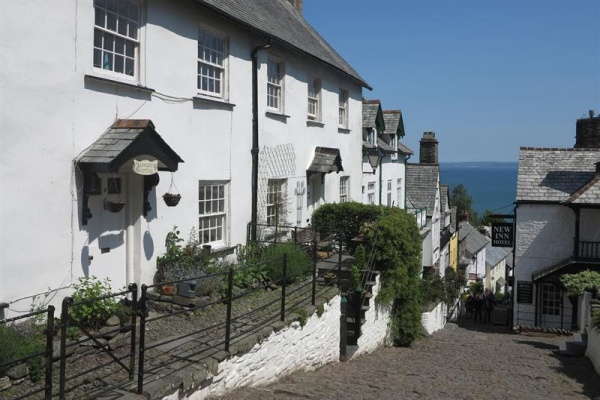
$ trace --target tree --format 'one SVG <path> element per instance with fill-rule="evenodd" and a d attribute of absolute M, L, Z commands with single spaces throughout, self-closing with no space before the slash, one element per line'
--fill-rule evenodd
<path fill-rule="evenodd" d="M 473 201 L 472 197 L 468 193 L 467 189 L 464 185 L 460 184 L 452 188 L 450 201 L 452 206 L 456 206 L 459 214 L 465 211 L 468 213 L 469 217 L 468 221 L 474 226 L 479 226 L 479 219 L 477 213 L 473 209 Z"/>
<path fill-rule="evenodd" d="M 484 210 L 484 211 L 480 220 L 480 224 L 483 226 L 490 226 L 492 223 L 497 222 L 506 222 L 505 219 L 491 216 L 495 214 L 490 210 L 488 209 Z"/>

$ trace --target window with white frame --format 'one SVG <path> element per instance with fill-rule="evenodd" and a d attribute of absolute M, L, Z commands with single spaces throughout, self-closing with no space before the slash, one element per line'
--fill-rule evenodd
<path fill-rule="evenodd" d="M 339 90 L 339 126 L 343 128 L 348 128 L 348 91 L 341 88 Z"/>
<path fill-rule="evenodd" d="M 366 141 L 369 145 L 374 147 L 375 145 L 375 130 L 371 128 L 367 128 L 367 134 Z"/>
<path fill-rule="evenodd" d="M 227 182 L 203 181 L 199 181 L 199 218 L 198 237 L 201 244 L 224 242 L 226 241 L 227 190 L 228 186 Z"/>
<path fill-rule="evenodd" d="M 346 202 L 348 201 L 349 185 L 349 178 L 350 177 L 346 176 L 340 178 L 340 203 Z"/>
<path fill-rule="evenodd" d="M 281 215 L 286 213 L 285 204 L 285 188 L 286 180 L 278 179 L 272 179 L 268 181 L 266 219 L 267 225 L 274 226 L 286 219 L 286 215 Z"/>
<path fill-rule="evenodd" d="M 140 7 L 137 1 L 123 0 L 94 0 L 94 10 L 95 16 L 93 62 L 93 67 L 132 77 L 136 76 L 137 60 L 139 56 L 139 43 Z"/>
<path fill-rule="evenodd" d="M 387 206 L 390 207 L 392 206 L 392 180 L 388 180 L 387 183 Z"/>
<path fill-rule="evenodd" d="M 400 207 L 403 202 L 402 193 L 402 180 L 403 179 L 399 178 L 397 180 L 397 206 Z"/>
<path fill-rule="evenodd" d="M 283 63 L 275 58 L 268 57 L 267 62 L 267 106 L 278 111 L 282 111 L 282 89 L 283 67 Z"/>
<path fill-rule="evenodd" d="M 541 285 L 542 309 L 542 314 L 551 315 L 560 315 L 560 309 L 561 291 L 553 284 L 547 284 L 545 283 Z"/>
<path fill-rule="evenodd" d="M 226 40 L 222 37 L 199 28 L 198 35 L 198 58 L 197 87 L 200 93 L 206 94 L 214 96 L 223 97 L 224 89 L 225 69 L 226 47 Z"/>
<path fill-rule="evenodd" d="M 317 78 L 313 77 L 308 77 L 308 120 L 320 121 L 320 100 L 321 84 L 321 80 Z"/>
<path fill-rule="evenodd" d="M 367 187 L 368 195 L 368 204 L 375 204 L 375 192 L 374 194 L 375 186 L 375 182 L 369 182 Z"/>

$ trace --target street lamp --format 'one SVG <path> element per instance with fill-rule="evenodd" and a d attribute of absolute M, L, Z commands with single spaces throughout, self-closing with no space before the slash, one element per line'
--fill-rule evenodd
<path fill-rule="evenodd" d="M 382 156 L 380 152 L 376 150 L 372 150 L 367 153 L 369 163 L 371 166 L 373 170 L 373 174 L 375 174 L 377 168 L 382 158 Z"/>

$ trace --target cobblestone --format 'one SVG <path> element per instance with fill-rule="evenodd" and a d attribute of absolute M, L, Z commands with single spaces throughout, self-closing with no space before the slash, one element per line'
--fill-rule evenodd
<path fill-rule="evenodd" d="M 471 321 L 447 324 L 445 328 L 419 341 L 409 348 L 381 348 L 371 354 L 358 357 L 346 363 L 329 364 L 313 372 L 294 373 L 269 386 L 261 388 L 245 388 L 221 397 L 221 400 L 288 399 L 403 399 L 407 398 L 452 399 L 600 399 L 600 377 L 596 374 L 590 361 L 585 357 L 571 358 L 558 355 L 558 345 L 566 337 L 547 334 L 535 333 L 517 335 L 509 333 L 505 327 L 485 325 Z"/>

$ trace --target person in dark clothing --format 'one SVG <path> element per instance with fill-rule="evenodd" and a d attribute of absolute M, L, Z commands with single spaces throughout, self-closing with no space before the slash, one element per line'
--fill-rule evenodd
<path fill-rule="evenodd" d="M 480 293 L 478 293 L 475 298 L 475 314 L 474 319 L 475 321 L 479 320 L 481 323 L 482 319 L 482 311 L 484 303 L 483 295 Z"/>
<path fill-rule="evenodd" d="M 486 323 L 491 323 L 491 315 L 494 308 L 495 300 L 494 294 L 488 289 L 485 290 L 483 301 L 484 303 L 484 317 L 483 322 Z"/>

